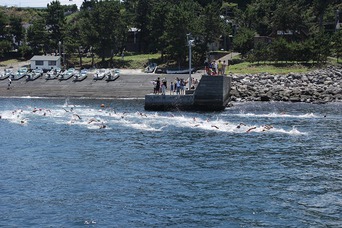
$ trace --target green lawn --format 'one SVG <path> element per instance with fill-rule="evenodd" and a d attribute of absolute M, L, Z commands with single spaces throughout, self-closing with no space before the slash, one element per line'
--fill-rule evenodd
<path fill-rule="evenodd" d="M 273 64 L 267 63 L 263 64 L 245 62 L 241 63 L 232 65 L 227 69 L 227 73 L 231 72 L 234 73 L 239 73 L 243 74 L 244 73 L 248 74 L 263 73 L 265 72 L 273 74 L 286 74 L 291 72 L 296 73 L 300 73 L 307 72 L 311 69 L 308 67 L 303 65 L 293 64 L 283 64 L 279 63 L 277 64 Z"/>
<path fill-rule="evenodd" d="M 232 73 L 251 74 L 262 73 L 267 72 L 273 74 L 286 74 L 291 72 L 296 73 L 300 73 L 307 72 L 315 68 L 319 68 L 320 67 L 312 64 L 305 64 L 305 65 L 293 63 L 276 63 L 272 62 L 260 63 L 256 63 L 242 62 L 234 65 L 230 65 L 226 72 L 227 74 Z M 161 63 L 161 54 L 141 54 L 135 55 L 130 53 L 126 53 L 124 57 L 119 56 L 115 56 L 112 63 L 110 63 L 110 59 L 106 57 L 105 62 L 101 62 L 101 58 L 94 58 L 94 62 L 96 67 L 110 67 L 121 68 L 142 69 L 148 62 L 152 62 Z M 15 66 L 22 61 L 15 59 L 8 59 L 10 60 L 1 61 L 0 66 Z M 79 67 L 79 58 L 75 55 L 74 57 L 67 59 L 69 66 Z M 82 60 L 83 67 L 91 67 L 91 63 L 92 59 L 88 57 L 83 57 Z M 329 58 L 329 64 L 337 64 L 341 64 L 342 59 L 337 63 L 336 58 Z M 239 59 L 239 55 L 233 58 L 235 59 Z M 198 66 L 201 68 L 203 66 Z"/>
<path fill-rule="evenodd" d="M 161 55 L 159 54 L 146 54 L 132 55 L 128 54 L 123 57 L 119 56 L 114 56 L 112 65 L 110 62 L 110 58 L 106 58 L 105 61 L 106 62 L 102 62 L 101 63 L 102 59 L 95 57 L 94 60 L 95 65 L 99 66 L 100 65 L 104 67 L 128 68 L 135 69 L 142 69 L 149 61 L 152 62 L 159 62 L 160 60 Z M 83 66 L 91 66 L 91 61 L 93 60 L 89 57 L 84 57 L 83 56 L 82 61 Z M 76 56 L 67 60 L 73 65 L 78 66 L 79 64 L 79 58 Z"/>
<path fill-rule="evenodd" d="M 15 66 L 21 63 L 22 62 L 24 62 L 17 59 L 7 59 L 9 60 L 1 61 L 0 63 L 0 67 L 6 67 L 6 66 L 8 67 Z"/>

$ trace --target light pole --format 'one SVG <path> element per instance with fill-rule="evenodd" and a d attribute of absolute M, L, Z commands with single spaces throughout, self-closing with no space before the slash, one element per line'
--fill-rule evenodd
<path fill-rule="evenodd" d="M 59 55 L 62 62 L 61 48 L 61 41 L 58 42 L 59 48 Z"/>
<path fill-rule="evenodd" d="M 191 71 L 192 53 L 192 49 L 191 51 L 192 48 L 191 48 L 193 44 L 194 40 L 190 39 L 191 34 L 189 34 L 191 33 L 187 34 L 187 38 L 189 49 L 189 90 L 190 90 L 192 82 Z"/>
<path fill-rule="evenodd" d="M 59 48 L 59 54 L 61 57 L 61 41 L 58 42 Z"/>
<path fill-rule="evenodd" d="M 340 30 L 340 27 L 339 22 L 340 24 L 339 20 L 340 16 L 338 15 L 340 15 L 340 11 L 338 10 L 337 9 L 336 14 L 335 29 L 335 31 L 336 33 L 339 28 Z"/>

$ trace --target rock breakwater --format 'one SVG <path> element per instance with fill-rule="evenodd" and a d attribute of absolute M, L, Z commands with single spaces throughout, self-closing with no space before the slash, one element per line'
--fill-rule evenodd
<path fill-rule="evenodd" d="M 342 101 L 342 67 L 335 67 L 331 66 L 324 69 L 320 69 L 305 73 L 292 73 L 281 75 L 277 75 L 265 73 L 253 74 L 232 74 L 231 100 L 232 101 L 242 102 L 245 101 L 283 101 L 296 102 L 319 103 L 335 102 Z"/>

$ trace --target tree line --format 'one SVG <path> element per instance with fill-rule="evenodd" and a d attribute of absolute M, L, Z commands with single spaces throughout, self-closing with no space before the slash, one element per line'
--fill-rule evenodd
<path fill-rule="evenodd" d="M 174 61 L 181 65 L 186 64 L 188 54 L 187 41 L 190 38 L 194 40 L 193 52 L 193 61 L 198 64 L 202 64 L 211 48 L 211 44 L 220 44 L 220 49 L 240 52 L 242 56 L 250 61 L 311 61 L 322 62 L 326 61 L 328 56 L 340 57 L 342 53 L 342 30 L 337 28 L 336 24 L 341 18 L 342 3 L 338 0 L 209 0 L 84 0 L 79 10 L 76 5 L 63 6 L 58 0 L 54 0 L 43 9 L 29 9 L 0 7 L 0 57 L 7 57 L 14 49 L 24 57 L 28 58 L 35 54 L 59 53 L 60 49 L 68 55 L 78 55 L 81 66 L 84 52 L 90 53 L 91 57 L 97 56 L 101 58 L 103 63 L 108 56 L 111 62 L 114 56 L 123 52 L 127 44 L 127 35 L 130 28 L 137 28 L 139 32 L 139 53 L 161 53 L 164 61 Z"/>

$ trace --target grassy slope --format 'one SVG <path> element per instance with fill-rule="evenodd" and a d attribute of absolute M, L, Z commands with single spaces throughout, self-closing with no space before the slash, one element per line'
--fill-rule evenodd
<path fill-rule="evenodd" d="M 159 61 L 159 60 L 161 56 L 160 54 L 140 54 L 138 55 L 126 55 L 122 58 L 121 56 L 115 56 L 113 59 L 113 64 L 109 64 L 110 59 L 109 61 L 108 57 L 105 62 L 106 63 L 101 63 L 101 59 L 97 58 L 94 58 L 94 63 L 99 66 L 100 65 L 105 66 L 103 67 L 113 66 L 117 68 L 123 68 L 140 69 L 144 67 L 149 61 L 154 62 Z M 82 65 L 85 66 L 91 66 L 91 61 L 93 60 L 89 57 L 83 57 L 82 60 Z M 76 56 L 68 60 L 71 64 L 75 65 L 79 65 L 79 58 Z"/>
<path fill-rule="evenodd" d="M 232 73 L 251 74 L 262 73 L 266 72 L 274 74 L 286 74 L 291 72 L 296 73 L 300 73 L 307 72 L 315 68 L 319 68 L 318 66 L 312 65 L 302 65 L 298 64 L 278 63 L 277 64 L 271 63 L 261 63 L 259 64 L 255 63 L 243 62 L 238 64 L 230 65 L 226 72 L 227 74 Z M 106 62 L 101 65 L 104 67 L 126 68 L 137 69 L 141 69 L 149 62 L 160 62 L 161 54 L 149 54 L 131 55 L 127 54 L 123 59 L 119 56 L 115 56 L 113 61 L 113 65 L 109 65 L 109 59 L 106 59 Z M 0 66 L 5 67 L 15 66 L 23 62 L 15 59 L 10 59 L 8 60 L 0 62 Z M 69 63 L 74 66 L 79 67 L 79 58 L 75 56 L 71 59 L 68 59 Z M 91 58 L 83 57 L 82 60 L 84 67 L 91 67 Z M 100 67 L 100 59 L 95 57 L 94 61 L 97 67 Z M 328 60 L 330 65 L 336 64 L 336 57 Z M 339 60 L 338 64 L 342 64 L 342 60 Z"/>
<path fill-rule="evenodd" d="M 306 72 L 310 70 L 310 68 L 302 65 L 294 64 L 261 64 L 244 62 L 242 63 L 241 63 L 229 66 L 228 72 L 237 73 L 245 73 L 250 74 L 261 73 L 265 72 L 273 74 L 284 74 L 292 72 L 297 73 L 301 73 Z"/>

